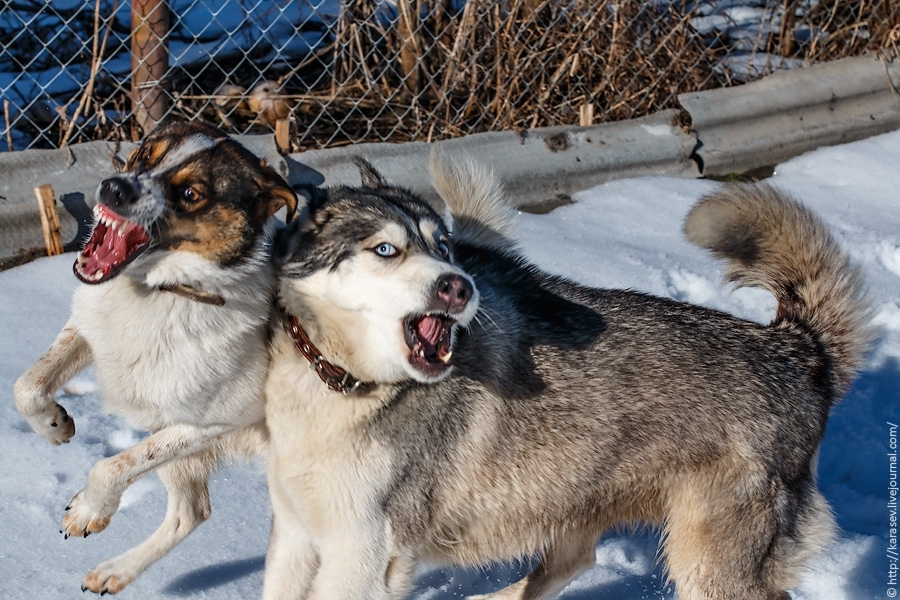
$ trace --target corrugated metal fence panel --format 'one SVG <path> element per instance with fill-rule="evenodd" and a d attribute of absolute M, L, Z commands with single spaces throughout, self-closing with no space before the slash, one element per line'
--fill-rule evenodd
<path fill-rule="evenodd" d="M 664 111 L 641 119 L 584 127 L 556 127 L 514 132 L 484 133 L 437 143 L 451 156 L 467 155 L 490 166 L 507 185 L 515 202 L 521 205 L 537 205 L 617 177 L 643 175 L 699 176 L 690 155 L 697 141 L 676 125 L 677 111 Z M 136 145 L 93 142 L 59 150 L 0 153 L 0 264 L 43 247 L 41 228 L 33 187 L 49 182 L 56 192 L 64 241 L 73 250 L 73 243 L 89 222 L 94 193 L 100 182 L 114 173 L 112 154 L 124 160 Z M 433 197 L 427 173 L 428 143 L 365 144 L 279 156 L 272 136 L 237 136 L 238 140 L 275 167 L 293 183 L 311 183 L 316 185 L 359 184 L 358 171 L 351 161 L 355 155 L 370 158 L 389 180 Z"/>
<path fill-rule="evenodd" d="M 701 142 L 697 152 L 705 176 L 722 176 L 771 165 L 818 147 L 853 141 L 900 127 L 900 60 L 891 61 L 874 55 L 843 59 L 806 68 L 777 73 L 759 81 L 735 87 L 681 95 L 678 101 L 690 116 L 692 129 Z"/>
<path fill-rule="evenodd" d="M 669 110 L 639 119 L 584 127 L 556 127 L 532 129 L 521 132 L 496 132 L 477 134 L 436 143 L 450 158 L 467 156 L 489 167 L 503 181 L 515 205 L 524 207 L 556 202 L 559 198 L 615 178 L 644 175 L 699 176 L 696 164 L 690 157 L 696 144 L 695 138 L 682 130 L 676 123 L 677 111 Z M 362 156 L 370 160 L 388 180 L 410 188 L 428 197 L 436 197 L 430 185 L 427 168 L 429 145 L 425 143 L 390 144 L 385 143 L 348 146 L 289 155 L 292 183 L 359 184 L 358 172 L 352 161 L 353 156 Z"/>
<path fill-rule="evenodd" d="M 888 62 L 876 56 L 866 56 L 779 73 L 757 82 L 737 87 L 679 96 L 684 113 L 670 110 L 634 120 L 583 127 L 560 127 L 479 134 L 438 142 L 451 157 L 466 154 L 487 165 L 506 183 L 514 202 L 523 207 L 557 202 L 571 193 L 616 178 L 646 175 L 667 175 L 688 177 L 729 175 L 777 163 L 817 147 L 856 140 L 900 127 L 900 61 Z M 69 247 L 86 228 L 97 184 L 114 172 L 111 155 L 125 159 L 134 145 L 93 142 L 61 150 L 0 153 L 0 265 L 13 261 L 24 253 L 39 253 L 44 244 L 33 187 L 50 182 L 57 196 L 63 236 Z M 239 136 L 239 140 L 267 160 L 295 184 L 303 182 L 319 185 L 356 184 L 360 179 L 351 158 L 358 155 L 368 157 L 389 180 L 433 197 L 427 174 L 428 144 L 364 144 L 279 156 L 272 136 Z M 690 134 L 678 124 L 690 118 Z"/>

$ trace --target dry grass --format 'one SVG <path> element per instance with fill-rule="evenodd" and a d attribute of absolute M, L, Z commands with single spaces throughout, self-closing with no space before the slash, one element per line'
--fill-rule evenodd
<path fill-rule="evenodd" d="M 471 0 L 455 11 L 445 2 L 429 0 L 398 0 L 396 14 L 384 15 L 372 0 L 346 1 L 332 45 L 322 56 L 324 71 L 329 74 L 322 87 L 333 94 L 324 104 L 324 115 L 305 109 L 303 95 L 294 96 L 302 105 L 295 113 L 303 146 L 326 147 L 347 139 L 406 141 L 439 139 L 477 132 L 624 119 L 673 106 L 678 94 L 727 84 L 726 78 L 714 70 L 722 50 L 714 50 L 690 27 L 690 14 L 676 6 L 656 7 L 638 0 L 511 0 L 507 2 Z M 303 77 L 288 79 L 288 89 Z"/>
<path fill-rule="evenodd" d="M 783 0 L 784 17 L 779 33 L 769 39 L 766 50 L 771 53 L 787 57 L 800 58 L 809 63 L 822 62 L 879 51 L 896 56 L 900 47 L 900 3 L 895 0 L 821 0 L 807 12 L 803 8 L 807 0 Z"/>
<path fill-rule="evenodd" d="M 736 84 L 723 63 L 735 45 L 724 33 L 702 35 L 691 25 L 704 0 L 657 2 L 632 0 L 343 0 L 340 15 L 323 23 L 325 46 L 296 63 L 256 68 L 256 56 L 237 53 L 217 55 L 215 62 L 172 70 L 164 82 L 173 95 L 172 114 L 204 119 L 240 133 L 271 130 L 273 124 L 257 119 L 245 98 L 228 99 L 212 95 L 224 83 L 253 87 L 262 76 L 280 84 L 279 99 L 290 103 L 293 123 L 292 148 L 298 150 L 363 142 L 443 139 L 478 132 L 610 121 L 637 117 L 675 106 L 678 94 Z M 900 0 L 781 0 L 767 3 L 765 38 L 756 41 L 758 51 L 811 64 L 878 50 L 892 57 L 900 54 Z M 32 121 L 38 130 L 34 147 L 91 139 L 124 139 L 132 127 L 128 81 L 106 82 L 79 92 L 81 121 L 62 119 L 32 107 L 10 126 L 24 132 Z M 93 27 L 95 40 L 99 34 L 95 12 Z M 94 55 L 105 55 L 101 49 L 94 43 Z"/>
<path fill-rule="evenodd" d="M 478 132 L 609 121 L 637 117 L 676 106 L 677 94 L 737 84 L 720 64 L 730 42 L 719 35 L 703 37 L 690 24 L 698 5 L 674 2 L 666 5 L 635 0 L 475 0 L 462 3 L 449 0 L 396 0 L 396 10 L 388 13 L 373 0 L 346 0 L 334 30 L 333 42 L 301 68 L 295 68 L 281 78 L 287 98 L 296 102 L 294 145 L 297 150 L 365 141 L 435 140 Z M 900 3 L 895 0 L 823 0 L 807 11 L 807 0 L 783 0 L 779 31 L 767 37 L 761 49 L 773 55 L 800 59 L 807 65 L 877 50 L 896 55 L 900 39 Z"/>

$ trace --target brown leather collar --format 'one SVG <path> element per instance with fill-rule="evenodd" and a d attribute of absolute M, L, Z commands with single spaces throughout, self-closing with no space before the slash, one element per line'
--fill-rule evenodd
<path fill-rule="evenodd" d="M 160 285 L 158 289 L 161 291 L 168 291 L 184 297 L 196 302 L 219 306 L 225 305 L 225 301 L 221 296 L 193 288 L 184 284 L 172 284 L 170 285 Z"/>
<path fill-rule="evenodd" d="M 339 392 L 348 395 L 368 389 L 371 384 L 360 381 L 341 368 L 325 360 L 321 353 L 311 341 L 296 317 L 282 311 L 282 318 L 285 331 L 291 336 L 298 351 L 309 361 L 321 380 L 325 383 L 329 390 Z"/>

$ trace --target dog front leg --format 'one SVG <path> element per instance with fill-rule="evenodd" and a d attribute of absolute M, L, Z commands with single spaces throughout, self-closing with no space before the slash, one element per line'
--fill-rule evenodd
<path fill-rule="evenodd" d="M 134 446 L 114 456 L 99 461 L 90 471 L 87 486 L 75 495 L 67 508 L 61 531 L 67 536 L 84 536 L 101 531 L 106 527 L 117 508 L 122 494 L 127 487 L 154 469 L 176 458 L 192 454 L 202 449 L 218 437 L 233 430 L 233 426 L 200 427 L 180 424 L 167 427 L 155 433 Z"/>
<path fill-rule="evenodd" d="M 54 401 L 54 392 L 73 376 L 87 366 L 92 360 L 90 349 L 86 341 L 71 324 L 67 323 L 48 350 L 14 384 L 14 397 L 17 408 L 35 432 L 54 444 L 67 443 L 75 432 L 74 421 L 63 407 Z"/>
<path fill-rule="evenodd" d="M 294 600 L 306 598 L 318 567 L 318 553 L 305 525 L 296 511 L 291 493 L 282 486 L 282 482 L 273 470 L 277 469 L 278 460 L 272 456 L 270 462 L 269 491 L 273 514 L 272 519 L 272 526 L 267 553 L 264 577 L 263 600 Z M 295 500 L 302 503 L 302 499 Z"/>
<path fill-rule="evenodd" d="M 179 543 L 210 515 L 208 480 L 210 474 L 217 464 L 215 453 L 208 450 L 203 450 L 191 455 L 176 459 L 160 467 L 157 472 L 168 493 L 167 510 L 163 521 L 157 530 L 144 542 L 122 554 L 104 561 L 95 567 L 83 580 L 82 589 L 102 594 L 119 592 L 152 564 L 161 558 Z"/>
<path fill-rule="evenodd" d="M 383 538 L 385 528 L 383 524 L 368 522 L 362 528 L 346 522 L 341 525 L 341 532 L 335 531 L 336 535 L 320 544 L 320 562 L 309 600 L 401 600 L 401 598 L 392 596 L 388 589 L 387 579 L 390 573 L 390 557 Z M 347 518 L 351 515 L 340 515 Z"/>

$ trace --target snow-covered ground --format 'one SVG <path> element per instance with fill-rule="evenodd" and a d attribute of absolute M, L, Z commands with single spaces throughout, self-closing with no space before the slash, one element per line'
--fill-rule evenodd
<path fill-rule="evenodd" d="M 842 538 L 814 563 L 802 586 L 792 592 L 796 600 L 856 600 L 889 597 L 898 586 L 889 586 L 891 424 L 900 422 L 900 131 L 852 144 L 815 151 L 779 166 L 773 182 L 812 206 L 832 227 L 837 237 L 863 265 L 883 333 L 864 372 L 846 399 L 834 411 L 821 452 L 818 480 L 842 527 Z M 94 564 L 140 542 L 158 525 L 165 509 L 165 492 L 154 474 L 130 487 L 108 530 L 85 539 L 65 539 L 58 532 L 65 504 L 82 487 L 91 464 L 132 444 L 144 435 L 120 420 L 103 415 L 92 371 L 80 374 L 58 394 L 76 421 L 78 432 L 70 444 L 54 448 L 32 433 L 12 404 L 12 382 L 46 349 L 67 317 L 69 299 L 76 282 L 71 273 L 72 255 L 37 261 L 0 274 L 0 387 L 7 400 L 0 404 L 0 576 L 3 598 L 80 598 L 80 579 Z M 720 283 L 721 269 L 709 256 L 681 240 L 680 226 L 687 209 L 699 196 L 719 185 L 714 182 L 665 178 L 643 178 L 611 182 L 576 195 L 577 202 L 541 216 L 520 215 L 521 243 L 528 255 L 545 268 L 595 286 L 627 287 L 719 308 L 764 323 L 773 316 L 774 302 L 765 293 L 743 290 L 733 293 Z M 211 485 L 213 517 L 121 594 L 121 598 L 193 598 L 246 599 L 260 595 L 270 514 L 262 467 L 256 464 L 230 466 L 216 473 Z M 656 536 L 609 535 L 598 545 L 596 565 L 561 594 L 566 600 L 674 598 L 655 562 Z M 524 567 L 514 565 L 467 571 L 422 568 L 412 599 L 442 600 L 495 589 L 518 576 Z"/>

